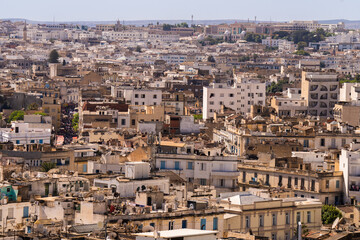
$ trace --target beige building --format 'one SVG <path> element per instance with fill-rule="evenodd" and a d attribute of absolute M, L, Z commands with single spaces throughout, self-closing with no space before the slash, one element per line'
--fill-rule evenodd
<path fill-rule="evenodd" d="M 160 122 L 164 121 L 164 106 L 157 105 L 155 106 L 149 106 L 145 105 L 147 106 L 131 106 L 130 115 L 130 127 L 133 128 L 137 129 L 137 126 L 139 122 L 151 121 L 152 122 L 157 121 L 155 122 Z"/>
<path fill-rule="evenodd" d="M 294 236 L 294 232 L 297 227 L 298 221 L 306 225 L 309 230 L 320 228 L 322 224 L 321 219 L 321 211 L 322 205 L 320 201 L 316 199 L 308 199 L 294 198 L 276 199 L 262 198 L 246 192 L 242 193 L 238 193 L 228 196 L 224 196 L 220 202 L 220 203 L 228 214 L 225 214 L 224 219 L 224 232 L 240 232 L 245 233 L 251 230 L 254 235 L 267 237 L 274 240 L 291 240 Z"/>
<path fill-rule="evenodd" d="M 239 164 L 238 168 L 240 172 L 239 183 L 241 189 L 245 191 L 251 187 L 262 188 L 266 189 L 273 188 L 283 188 L 294 192 L 295 197 L 318 199 L 324 204 L 333 204 L 338 205 L 342 203 L 343 197 L 343 187 L 344 183 L 342 171 L 314 171 L 308 170 L 309 166 L 306 164 L 301 164 L 296 167 L 289 168 L 278 166 L 262 166 L 257 163 L 255 164 Z M 286 165 L 290 166 L 295 163 L 288 162 Z"/>
<path fill-rule="evenodd" d="M 350 125 L 355 127 L 360 125 L 360 106 L 358 106 L 350 104 L 336 104 L 334 108 L 334 117 L 336 121 L 342 122 Z"/>
<path fill-rule="evenodd" d="M 339 82 L 337 74 L 332 73 L 316 72 L 310 72 L 302 71 L 301 90 L 301 95 L 305 100 L 308 107 L 308 114 L 313 116 L 328 117 L 332 117 L 333 113 L 333 109 L 338 100 L 339 90 Z"/>

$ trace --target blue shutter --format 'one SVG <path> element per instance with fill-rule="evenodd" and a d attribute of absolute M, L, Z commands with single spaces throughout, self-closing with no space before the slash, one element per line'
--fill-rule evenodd
<path fill-rule="evenodd" d="M 29 216 L 29 207 L 27 206 L 23 208 L 23 217 L 26 218 Z"/>
<path fill-rule="evenodd" d="M 182 220 L 182 228 L 187 228 L 187 220 Z"/>
<path fill-rule="evenodd" d="M 83 164 L 83 172 L 87 172 L 87 164 Z"/>
<path fill-rule="evenodd" d="M 213 230 L 218 230 L 218 218 L 216 217 L 214 217 L 213 222 Z"/>
<path fill-rule="evenodd" d="M 175 170 L 180 170 L 180 162 L 176 161 L 175 162 Z"/>
<path fill-rule="evenodd" d="M 160 169 L 165 169 L 166 168 L 165 163 L 165 161 L 161 161 L 161 164 Z"/>
<path fill-rule="evenodd" d="M 206 230 L 206 219 L 201 219 L 200 229 L 202 230 Z"/>

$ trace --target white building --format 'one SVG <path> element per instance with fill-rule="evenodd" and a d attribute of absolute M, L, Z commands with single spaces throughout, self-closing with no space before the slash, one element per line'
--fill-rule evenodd
<path fill-rule="evenodd" d="M 40 144 L 50 144 L 52 126 L 51 121 L 51 117 L 38 115 L 24 115 L 24 121 L 16 121 L 12 122 L 11 128 L 0 128 L 0 142 L 11 142 L 17 145 Z"/>
<path fill-rule="evenodd" d="M 186 153 L 180 154 L 156 154 L 156 168 L 160 169 L 160 171 L 173 171 L 194 184 L 216 186 L 217 191 L 224 192 L 237 186 L 237 180 L 239 176 L 239 173 L 237 169 L 238 158 L 235 156 L 216 156 L 216 154 L 209 151 L 211 156 L 204 156 Z"/>
<path fill-rule="evenodd" d="M 161 231 L 140 233 L 136 234 L 136 240 L 160 240 L 173 239 L 192 240 L 196 239 L 197 240 L 213 240 L 217 239 L 216 234 L 217 236 L 218 231 L 203 230 L 193 229 L 177 229 L 175 230 Z"/>
<path fill-rule="evenodd" d="M 223 83 L 214 83 L 208 87 L 204 87 L 203 94 L 203 119 L 208 119 L 212 117 L 214 112 L 218 112 L 221 110 L 221 106 L 223 105 L 234 110 L 238 113 L 245 115 L 249 114 L 252 105 L 265 105 L 266 91 L 266 84 L 256 80 L 243 79 L 236 83 L 232 86 L 229 86 Z"/>
<path fill-rule="evenodd" d="M 342 87 L 340 89 L 339 101 L 341 102 L 345 102 L 360 103 L 360 84 L 358 83 L 343 83 Z"/>
<path fill-rule="evenodd" d="M 344 182 L 345 187 L 344 202 L 349 204 L 350 203 L 356 205 L 360 200 L 360 153 L 359 151 L 360 147 L 360 143 L 351 143 L 349 150 L 345 149 L 341 149 L 341 154 L 339 158 L 339 170 L 343 172 Z"/>

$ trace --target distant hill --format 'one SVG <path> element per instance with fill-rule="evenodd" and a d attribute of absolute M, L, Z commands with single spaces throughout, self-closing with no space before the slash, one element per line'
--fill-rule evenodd
<path fill-rule="evenodd" d="M 165 23 L 169 24 L 173 24 L 185 22 L 189 24 L 193 23 L 188 19 L 184 20 L 134 20 L 124 21 L 125 25 L 147 26 L 148 24 L 152 24 L 156 25 L 157 23 L 161 24 Z M 334 24 L 340 22 L 344 22 L 347 29 L 360 29 L 360 20 L 333 19 L 331 20 L 320 20 L 317 22 L 321 23 Z M 211 25 L 220 24 L 224 23 L 229 24 L 237 22 L 248 22 L 248 20 L 234 19 L 216 19 L 214 20 L 194 20 L 193 24 Z M 92 27 L 98 24 L 113 24 L 117 21 L 56 21 L 55 23 L 64 23 L 69 24 L 86 25 Z M 14 22 L 19 21 L 26 21 L 31 24 L 50 24 L 55 22 L 51 21 L 37 21 L 19 18 L 9 18 L 0 20 L 9 20 Z M 267 22 L 265 21 L 257 21 L 260 22 Z M 279 22 L 285 22 L 284 20 Z M 254 20 L 249 20 L 252 21 Z"/>

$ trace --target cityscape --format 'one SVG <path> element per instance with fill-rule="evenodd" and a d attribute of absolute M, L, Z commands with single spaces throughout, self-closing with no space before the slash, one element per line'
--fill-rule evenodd
<path fill-rule="evenodd" d="M 345 240 L 360 239 L 360 21 L 346 19 L 341 15 L 333 20 L 310 20 L 305 12 L 304 19 L 280 20 L 281 16 L 267 20 L 262 16 L 245 17 L 246 13 L 235 18 L 231 14 L 223 20 L 217 16 L 206 18 L 192 14 L 179 20 L 175 12 L 174 19 L 154 18 L 150 14 L 137 20 L 96 18 L 81 12 L 71 20 L 32 18 L 26 15 L 0 18 L 0 239 L 35 240 L 51 239 L 74 240 L 223 240 Z M 204 5 L 202 12 L 212 12 Z"/>

